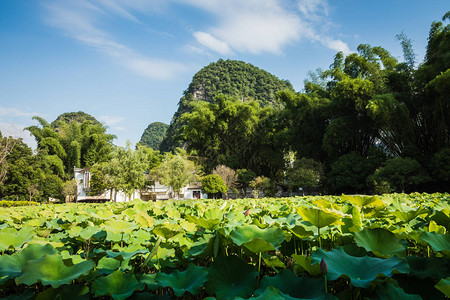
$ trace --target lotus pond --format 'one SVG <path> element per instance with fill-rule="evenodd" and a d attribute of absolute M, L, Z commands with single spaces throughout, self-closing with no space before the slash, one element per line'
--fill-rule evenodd
<path fill-rule="evenodd" d="M 440 299 L 450 296 L 449 258 L 450 254 L 450 194 L 391 194 L 380 196 L 362 196 L 279 198 L 228 200 L 202 200 L 147 202 L 137 200 L 126 203 L 47 205 L 27 207 L 1 208 L 0 217 L 0 298 L 17 299 L 258 299 Z"/>

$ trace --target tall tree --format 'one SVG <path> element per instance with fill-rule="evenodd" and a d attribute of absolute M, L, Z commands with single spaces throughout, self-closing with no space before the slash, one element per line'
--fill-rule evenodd
<path fill-rule="evenodd" d="M 163 161 L 158 167 L 156 171 L 157 177 L 160 182 L 165 185 L 171 188 L 178 198 L 181 189 L 188 184 L 195 181 L 199 179 L 198 177 L 199 173 L 198 169 L 192 161 L 188 160 L 186 156 L 181 153 L 174 154 L 166 153 Z"/>

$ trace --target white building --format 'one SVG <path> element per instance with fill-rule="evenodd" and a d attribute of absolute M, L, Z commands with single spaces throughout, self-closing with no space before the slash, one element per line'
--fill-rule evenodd
<path fill-rule="evenodd" d="M 87 202 L 104 202 L 109 201 L 122 202 L 126 202 L 130 200 L 123 191 L 112 191 L 113 194 L 111 198 L 111 190 L 106 190 L 102 193 L 98 195 L 89 195 L 89 184 L 91 177 L 90 168 L 80 169 L 82 168 L 74 168 L 74 174 L 77 185 L 77 194 L 76 201 Z M 138 198 L 145 201 L 154 200 L 152 201 L 161 200 L 168 200 L 176 197 L 175 193 L 168 187 L 157 182 L 154 182 L 154 184 L 149 186 L 144 190 L 136 190 L 131 196 L 131 200 L 138 199 Z M 201 183 L 192 183 L 182 188 L 178 199 L 206 199 L 208 195 L 201 191 Z"/>

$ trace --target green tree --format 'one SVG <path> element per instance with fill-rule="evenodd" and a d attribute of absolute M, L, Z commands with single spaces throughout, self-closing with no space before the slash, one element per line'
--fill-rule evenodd
<path fill-rule="evenodd" d="M 178 153 L 174 155 L 166 152 L 163 162 L 157 167 L 156 171 L 156 175 L 159 181 L 163 184 L 171 188 L 178 198 L 181 189 L 188 184 L 197 180 L 198 171 L 194 163 L 186 158 L 182 153 Z"/>
<path fill-rule="evenodd" d="M 206 193 L 207 193 L 209 198 L 213 198 L 215 199 L 219 197 L 224 193 L 226 193 L 228 189 L 221 176 L 217 174 L 211 174 L 204 177 L 203 178 L 201 182 L 202 182 L 202 190 Z"/>
<path fill-rule="evenodd" d="M 166 134 L 169 125 L 166 124 L 161 122 L 154 122 L 148 125 L 148 126 L 144 131 L 139 142 L 140 145 L 148 147 L 155 150 L 158 150 L 160 145 Z"/>
<path fill-rule="evenodd" d="M 418 161 L 410 158 L 404 158 L 396 157 L 398 158 L 393 158 L 386 161 L 383 167 L 377 169 L 371 179 L 380 182 L 387 182 L 390 188 L 400 192 L 404 192 L 411 187 L 428 182 L 430 178 Z"/>
<path fill-rule="evenodd" d="M 26 128 L 35 138 L 38 145 L 38 150 L 49 155 L 54 155 L 53 160 L 59 159 L 61 163 L 64 167 L 64 172 L 57 174 L 62 178 L 69 178 L 72 173 L 74 167 L 88 167 L 98 163 L 108 161 L 112 148 L 112 140 L 116 137 L 106 133 L 106 128 L 92 117 L 86 114 L 80 114 L 80 112 L 63 114 L 50 124 L 42 118 L 38 117 L 32 117 L 39 122 L 39 126 L 31 126 Z"/>
<path fill-rule="evenodd" d="M 238 169 L 236 173 L 237 173 L 237 181 L 238 185 L 242 190 L 244 198 L 247 194 L 247 190 L 250 185 L 250 182 L 255 179 L 256 175 L 254 172 L 246 169 Z"/>
<path fill-rule="evenodd" d="M 253 188 L 253 190 L 252 192 L 255 198 L 260 198 L 258 197 L 262 194 L 260 193 L 265 193 L 271 188 L 271 184 L 270 179 L 264 176 L 259 176 L 250 182 L 249 186 Z"/>
<path fill-rule="evenodd" d="M 236 172 L 232 169 L 228 167 L 223 165 L 219 165 L 213 170 L 213 174 L 216 174 L 220 176 L 227 187 L 227 191 L 232 189 L 236 187 L 237 181 L 237 176 Z M 228 198 L 228 193 L 226 192 L 225 192 L 227 200 Z"/>
<path fill-rule="evenodd" d="M 62 184 L 62 194 L 67 202 L 73 202 L 77 194 L 77 183 L 75 179 L 72 179 L 67 181 Z"/>
<path fill-rule="evenodd" d="M 296 190 L 300 187 L 307 191 L 311 188 L 317 188 L 320 184 L 321 180 L 323 176 L 323 167 L 321 163 L 312 159 L 302 158 L 299 160 L 294 161 L 293 166 L 287 170 L 286 175 L 289 187 L 291 191 Z"/>

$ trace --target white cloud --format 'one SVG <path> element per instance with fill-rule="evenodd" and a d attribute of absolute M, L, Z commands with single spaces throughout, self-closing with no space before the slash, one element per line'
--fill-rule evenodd
<path fill-rule="evenodd" d="M 226 1 L 220 0 L 181 0 L 175 1 L 191 5 L 213 14 L 217 19 L 217 25 L 194 31 L 193 36 L 201 45 L 212 51 L 222 54 L 229 54 L 233 52 L 239 52 L 255 54 L 265 53 L 278 54 L 288 45 L 298 42 L 303 38 L 314 42 L 318 41 L 323 45 L 328 48 L 346 53 L 350 53 L 349 47 L 344 41 L 336 39 L 330 36 L 327 29 L 333 26 L 328 16 L 330 10 L 328 0 L 296 0 L 295 4 L 288 1 L 276 0 L 230 0 Z"/>
<path fill-rule="evenodd" d="M 263 53 L 280 53 L 282 48 L 300 39 L 303 30 L 305 29 L 299 17 L 282 6 L 279 0 L 246 0 L 248 1 L 234 0 L 223 1 L 215 0 L 186 0 L 185 2 L 211 13 L 218 19 L 219 25 L 196 31 L 193 34 L 197 41 L 202 45 L 213 51 L 223 54 L 230 54 L 234 51 L 256 54 Z"/>
<path fill-rule="evenodd" d="M 322 41 L 320 42 L 329 48 L 336 51 L 342 51 L 344 54 L 345 55 L 352 53 L 352 52 L 349 47 L 346 43 L 339 39 L 335 40 L 328 38 L 321 40 Z"/>
<path fill-rule="evenodd" d="M 298 8 L 303 15 L 308 18 L 313 19 L 317 18 L 318 16 L 323 15 L 328 16 L 329 10 L 329 6 L 327 2 L 327 0 L 299 0 L 298 3 Z"/>
<path fill-rule="evenodd" d="M 125 119 L 124 117 L 118 116 L 114 116 L 102 115 L 97 118 L 106 125 L 109 126 L 114 126 L 124 121 Z"/>
<path fill-rule="evenodd" d="M 198 31 L 193 34 L 196 40 L 202 45 L 214 51 L 224 55 L 233 53 L 232 52 L 232 51 L 228 44 L 214 37 L 210 34 L 205 32 L 200 32 Z"/>
<path fill-rule="evenodd" d="M 142 76 L 157 79 L 166 79 L 171 78 L 187 68 L 183 64 L 165 60 L 146 57 L 127 46 L 117 41 L 107 32 L 101 29 L 98 24 L 103 16 L 112 14 L 140 24 L 138 19 L 119 4 L 119 1 L 100 1 L 98 6 L 86 0 L 66 0 L 64 1 L 56 1 L 46 2 L 45 6 L 47 13 L 46 20 L 50 25 L 62 30 L 65 34 L 81 43 L 93 48 L 115 60 L 117 63 L 122 65 Z"/>
<path fill-rule="evenodd" d="M 16 108 L 8 107 L 0 107 L 0 116 L 11 116 L 28 117 L 38 115 L 38 113 L 32 112 L 26 112 Z"/>
<path fill-rule="evenodd" d="M 30 146 L 31 148 L 35 149 L 37 148 L 37 144 L 34 138 L 30 135 L 29 131 L 25 131 L 24 128 L 28 126 L 21 124 L 17 124 L 13 122 L 9 122 L 2 120 L 0 120 L 0 130 L 2 134 L 2 136 L 11 136 L 15 138 L 22 138 L 23 142 Z"/>

